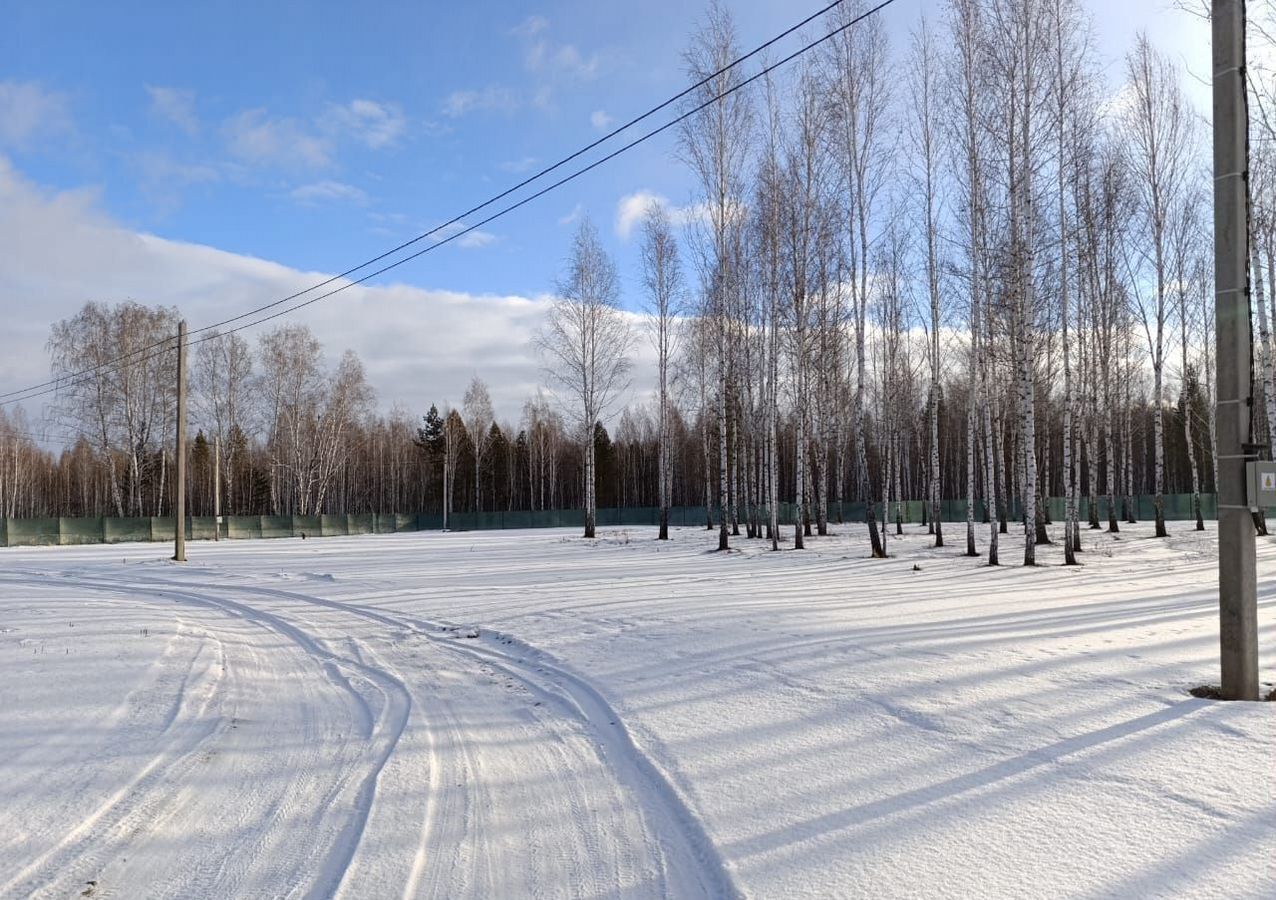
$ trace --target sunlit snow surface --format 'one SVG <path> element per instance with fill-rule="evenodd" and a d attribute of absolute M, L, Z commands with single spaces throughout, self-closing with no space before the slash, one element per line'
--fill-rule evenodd
<path fill-rule="evenodd" d="M 1276 704 L 1228 704 L 1192 699 L 1186 689 L 1218 678 L 1214 535 L 1171 522 L 1172 538 L 1158 542 L 1142 524 L 1112 535 L 1084 531 L 1083 568 L 1063 569 L 1058 546 L 1038 550 L 1045 568 L 1020 569 L 1021 539 L 1003 538 L 1000 570 L 963 556 L 964 526 L 947 525 L 948 548 L 933 550 L 923 528 L 890 540 L 891 560 L 867 560 L 864 526 L 839 526 L 798 553 L 739 537 L 731 554 L 710 553 L 717 536 L 688 528 L 661 545 L 649 529 L 605 530 L 594 543 L 564 531 L 489 532 L 191 544 L 186 567 L 169 563 L 164 545 L 0 550 L 0 897 L 698 897 L 1276 897 Z M 1259 539 L 1262 677 L 1268 691 L 1276 669 L 1276 544 Z"/>

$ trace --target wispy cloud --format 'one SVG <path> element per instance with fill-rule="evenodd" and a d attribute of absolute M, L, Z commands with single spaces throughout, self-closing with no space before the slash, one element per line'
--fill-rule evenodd
<path fill-rule="evenodd" d="M 150 109 L 152 114 L 176 126 L 190 136 L 196 135 L 200 130 L 200 123 L 195 110 L 195 93 L 190 90 L 159 86 L 145 85 L 145 89 L 150 98 Z"/>
<path fill-rule="evenodd" d="M 635 227 L 639 224 L 650 208 L 663 205 L 667 208 L 671 208 L 667 199 L 661 196 L 645 190 L 640 190 L 624 196 L 618 202 L 615 223 L 615 231 L 624 241 L 629 239 Z"/>
<path fill-rule="evenodd" d="M 356 186 L 333 180 L 323 180 L 294 188 L 289 195 L 292 199 L 304 205 L 315 206 L 323 203 L 342 202 L 364 205 L 368 200 L 366 192 Z"/>
<path fill-rule="evenodd" d="M 467 249 L 476 249 L 485 247 L 495 243 L 497 239 L 495 235 L 481 230 L 476 230 L 468 233 L 458 239 L 456 243 L 461 247 Z"/>
<path fill-rule="evenodd" d="M 290 117 L 272 117 L 262 108 L 242 111 L 225 122 L 223 128 L 230 153 L 243 162 L 260 165 L 272 165 L 290 169 L 322 169 L 331 166 L 333 148 L 330 140 L 313 132 L 305 123 Z"/>
<path fill-rule="evenodd" d="M 455 118 L 477 111 L 495 111 L 508 112 L 528 106 L 543 109 L 552 108 L 555 93 L 564 86 L 594 79 L 601 70 L 603 57 L 597 52 L 586 55 L 574 44 L 555 41 L 550 37 L 550 22 L 541 15 L 531 15 L 509 32 L 521 45 L 523 68 L 528 74 L 527 84 L 517 89 L 499 85 L 491 85 L 478 89 L 465 89 L 454 91 L 446 97 L 442 106 L 443 114 Z"/>
<path fill-rule="evenodd" d="M 382 150 L 396 145 L 406 132 L 408 120 L 396 104 L 365 99 L 356 99 L 344 104 L 331 103 L 313 120 L 273 115 L 263 108 L 244 110 L 224 122 L 222 129 L 230 154 L 244 163 L 294 170 L 323 170 L 335 164 L 340 147 L 355 143 L 373 150 Z"/>
<path fill-rule="evenodd" d="M 604 131 L 608 129 L 613 123 L 614 119 L 603 110 L 596 110 L 591 113 L 590 118 L 591 125 L 597 130 Z"/>
<path fill-rule="evenodd" d="M 67 98 L 61 93 L 49 90 L 35 82 L 0 81 L 0 145 L 21 149 L 29 149 L 38 139 L 56 136 L 71 131 L 71 119 Z"/>
<path fill-rule="evenodd" d="M 464 249 L 477 249 L 489 246 L 495 243 L 498 239 L 496 235 L 477 228 L 454 239 L 451 244 Z M 468 227 L 463 222 L 457 222 L 443 227 L 431 235 L 430 240 L 436 242 L 459 234 Z"/>
<path fill-rule="evenodd" d="M 215 166 L 203 163 L 191 163 L 175 159 L 165 152 L 157 150 L 148 150 L 137 155 L 130 161 L 138 174 L 140 190 L 160 215 L 166 215 L 181 206 L 185 191 L 196 185 L 213 183 L 221 180 L 223 173 Z"/>
<path fill-rule="evenodd" d="M 442 111 L 444 115 L 455 118 L 477 111 L 495 111 L 508 112 L 518 108 L 519 102 L 517 95 L 508 88 L 493 85 L 479 90 L 460 90 L 452 92 L 444 101 Z"/>
<path fill-rule="evenodd" d="M 398 105 L 365 99 L 356 99 L 345 105 L 331 104 L 320 119 L 320 126 L 326 131 L 338 136 L 351 138 L 374 150 L 394 146 L 406 131 L 406 120 Z"/>
<path fill-rule="evenodd" d="M 542 74 L 557 78 L 565 78 L 577 80 L 588 80 L 596 76 L 599 69 L 599 57 L 596 53 L 586 57 L 574 44 L 554 42 L 549 36 L 550 26 L 545 16 L 531 15 L 512 31 L 524 44 L 523 58 L 525 67 L 529 72 Z"/>
<path fill-rule="evenodd" d="M 616 233 L 622 240 L 628 240 L 635 229 L 652 206 L 664 206 L 672 224 L 677 227 L 685 227 L 709 221 L 709 207 L 704 204 L 693 204 L 685 206 L 674 205 L 665 197 L 645 189 L 625 195 L 618 201 L 615 222 Z M 743 206 L 736 205 L 732 210 L 735 216 L 743 215 L 746 211 Z"/>
<path fill-rule="evenodd" d="M 527 156 L 520 159 L 503 162 L 498 165 L 498 168 L 503 171 L 516 174 L 524 173 L 531 170 L 537 163 L 537 158 L 532 156 Z"/>
<path fill-rule="evenodd" d="M 580 219 L 584 211 L 582 203 L 577 203 L 570 212 L 556 220 L 560 226 L 564 226 L 572 224 Z"/>

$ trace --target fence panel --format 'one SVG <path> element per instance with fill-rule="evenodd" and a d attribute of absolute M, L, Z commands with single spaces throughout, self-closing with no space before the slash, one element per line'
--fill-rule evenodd
<path fill-rule="evenodd" d="M 448 519 L 448 526 L 450 530 L 457 531 L 462 531 L 475 530 L 476 515 L 471 512 L 450 512 Z"/>
<path fill-rule="evenodd" d="M 503 516 L 503 528 L 532 528 L 541 527 L 545 519 L 544 511 L 506 511 Z"/>
<path fill-rule="evenodd" d="M 260 516 L 260 537 L 266 539 L 289 538 L 294 536 L 293 516 Z"/>
<path fill-rule="evenodd" d="M 1147 495 L 1139 495 L 1135 497 L 1136 517 L 1142 521 L 1152 521 L 1155 517 L 1154 497 Z"/>
<path fill-rule="evenodd" d="M 262 537 L 261 520 L 259 516 L 230 516 L 225 518 L 227 538 L 232 539 L 258 539 Z"/>
<path fill-rule="evenodd" d="M 59 542 L 59 520 L 55 518 L 34 518 L 30 519 L 7 519 L 7 538 L 9 546 L 56 546 Z"/>
<path fill-rule="evenodd" d="M 165 541 L 173 539 L 173 517 L 109 517 L 103 518 L 47 517 L 27 519 L 0 519 L 0 546 L 20 546 Z M 406 513 L 305 516 L 223 516 L 223 536 L 232 539 L 297 536 L 320 536 L 442 530 L 441 513 Z M 585 515 L 579 508 L 558 510 L 462 512 L 449 514 L 449 528 L 458 531 L 557 527 L 582 529 Z M 596 523 L 601 527 L 657 527 L 660 509 L 654 507 L 599 508 Z M 678 506 L 670 508 L 669 523 L 676 527 L 703 529 L 711 512 L 714 529 L 718 523 L 716 512 L 701 506 Z M 1166 521 L 1192 522 L 1196 516 L 1191 494 L 1167 494 L 1163 500 Z M 858 524 L 865 521 L 865 503 L 845 501 L 829 506 L 830 521 Z M 906 523 L 918 524 L 929 510 L 921 500 L 891 503 L 892 522 L 897 511 Z M 188 517 L 187 537 L 192 540 L 210 540 L 215 534 L 212 517 Z M 946 522 L 964 522 L 966 513 L 966 499 L 952 498 L 941 502 L 941 514 Z M 1135 515 L 1141 523 L 1154 518 L 1154 498 L 1148 494 L 1133 498 Z M 1213 494 L 1200 495 L 1202 518 L 1215 521 L 1218 502 Z M 1053 523 L 1062 523 L 1065 512 L 1062 498 L 1047 498 L 1047 510 Z M 796 512 L 793 503 L 781 502 L 777 511 L 780 524 L 791 529 Z M 1095 504 L 1099 526 L 1107 524 L 1107 497 L 1099 496 Z M 1089 500 L 1082 496 L 1077 513 L 1080 522 L 1090 521 Z M 1021 506 L 1016 500 L 1006 512 L 1011 522 L 1022 518 Z M 984 503 L 979 500 L 975 512 L 977 523 L 984 524 Z M 1118 519 L 1125 513 L 1125 500 L 1116 498 Z M 875 503 L 876 521 L 883 520 L 883 504 Z M 759 511 L 763 523 L 768 519 L 765 506 Z"/>
<path fill-rule="evenodd" d="M 103 520 L 99 518 L 84 518 L 63 517 L 59 518 L 59 544 L 66 545 L 96 544 L 104 541 Z"/>
<path fill-rule="evenodd" d="M 141 517 L 107 517 L 102 520 L 103 525 L 102 532 L 104 542 L 112 544 L 126 542 L 148 542 L 152 540 L 152 528 L 150 519 Z"/>
<path fill-rule="evenodd" d="M 317 537 L 323 534 L 322 518 L 317 515 L 293 515 L 291 519 L 291 534 L 296 537 Z"/>
<path fill-rule="evenodd" d="M 322 515 L 320 535 L 324 537 L 333 536 L 343 536 L 349 534 L 348 520 L 345 515 Z"/>

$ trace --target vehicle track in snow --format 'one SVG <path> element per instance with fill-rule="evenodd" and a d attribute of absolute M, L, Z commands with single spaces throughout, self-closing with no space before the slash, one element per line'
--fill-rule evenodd
<path fill-rule="evenodd" d="M 144 741 L 135 739 L 126 726 L 107 731 L 102 754 L 140 755 L 134 769 L 102 797 L 94 799 L 92 761 L 77 761 L 72 754 L 53 746 L 39 745 L 11 760 L 20 779 L 24 769 L 30 773 L 26 784 L 17 783 L 18 792 L 49 791 L 51 780 L 64 786 L 54 795 L 90 801 L 91 809 L 76 808 L 40 811 L 24 810 L 28 823 L 22 838 L 32 856 L 27 863 L 0 881 L 0 897 L 64 896 L 66 886 L 86 882 L 80 875 L 100 869 L 112 837 L 134 832 L 140 823 L 159 815 L 157 788 L 186 776 L 198 763 L 198 754 L 230 720 L 219 712 L 227 700 L 224 688 L 225 653 L 220 641 L 205 631 L 199 638 L 158 730 Z M 105 725 L 128 726 L 136 695 L 151 692 L 169 674 L 165 671 L 191 634 L 179 620 L 178 627 L 143 684 L 102 720 Z M 37 750 L 42 764 L 17 767 Z M 28 583 L 25 579 L 2 577 L 0 583 L 13 585 Z M 56 831 L 58 821 L 72 824 L 60 833 Z M 63 875 L 74 872 L 69 881 Z"/>
<path fill-rule="evenodd" d="M 168 726 L 180 730 L 199 720 L 207 730 L 196 743 L 159 750 L 163 762 L 145 768 L 71 834 L 65 834 L 5 886 L 38 896 L 56 896 L 104 871 L 92 896 L 130 896 L 130 878 L 156 877 L 145 848 L 157 835 L 192 828 L 191 817 L 172 808 L 196 795 L 199 766 L 225 745 L 241 694 L 261 692 L 252 675 L 269 673 L 268 681 L 321 677 L 329 722 L 312 722 L 311 737 L 350 725 L 349 740 L 339 746 L 337 772 L 306 792 L 281 791 L 265 799 L 265 819 L 308 822 L 309 853 L 284 839 L 268 852 L 244 838 L 264 816 L 231 816 L 245 833 L 221 845 L 204 846 L 190 859 L 170 860 L 173 871 L 149 884 L 148 893 L 158 896 L 213 890 L 221 894 L 263 890 L 281 896 L 536 896 L 727 897 L 739 895 L 699 822 L 595 687 L 543 653 L 495 631 L 467 640 L 449 623 L 252 583 L 145 575 L 121 576 L 91 568 L 67 578 L 64 585 L 100 597 L 179 603 L 288 642 L 307 664 L 297 672 L 263 658 L 264 649 L 238 636 L 230 645 L 228 686 L 215 713 L 203 717 L 179 704 L 168 714 Z M 290 762 L 313 774 L 325 760 L 293 751 Z M 14 584 L 49 584 L 43 572 L 5 578 Z M 241 672 L 236 660 L 254 659 L 255 672 Z M 344 717 L 331 704 L 333 695 L 344 697 Z M 242 790 L 220 800 L 233 807 Z"/>
<path fill-rule="evenodd" d="M 410 697 L 394 677 L 360 661 L 336 655 L 284 620 L 228 600 L 204 596 L 176 587 L 159 589 L 77 576 L 73 588 L 99 593 L 173 601 L 218 612 L 283 637 L 300 650 L 328 685 L 319 692 L 344 696 L 347 713 L 327 723 L 340 730 L 342 757 L 368 757 L 372 764 L 357 776 L 349 760 L 326 758 L 319 743 L 306 748 L 306 740 L 323 732 L 322 721 L 300 721 L 300 733 L 288 736 L 302 746 L 285 749 L 286 764 L 310 775 L 307 794 L 313 808 L 304 810 L 286 784 L 276 788 L 277 795 L 263 798 L 260 820 L 273 821 L 298 815 L 322 832 L 331 805 L 349 805 L 353 810 L 322 854 L 308 849 L 303 841 L 282 842 L 268 861 L 247 830 L 245 842 L 228 841 L 195 863 L 170 859 L 171 874 L 147 889 L 148 895 L 181 896 L 210 871 L 221 871 L 219 894 L 248 888 L 246 862 L 259 861 L 276 877 L 270 892 L 283 896 L 331 896 L 337 891 L 372 801 L 377 775 L 393 751 L 410 709 Z M 168 719 L 152 758 L 75 827 L 60 836 L 0 888 L 1 896 L 65 896 L 68 887 L 95 881 L 93 896 L 135 896 L 123 871 L 111 878 L 101 874 L 108 867 L 139 866 L 137 847 L 156 835 L 197 827 L 196 816 L 182 807 L 235 819 L 239 804 L 252 805 L 246 795 L 257 787 L 249 784 L 218 798 L 226 808 L 219 813 L 192 802 L 201 769 L 219 752 L 245 757 L 227 738 L 239 725 L 236 700 L 223 691 L 196 708 L 185 701 L 192 691 L 184 690 Z M 260 680 L 244 679 L 239 692 L 261 695 L 263 685 L 306 674 L 282 667 L 252 642 L 241 642 L 239 666 L 222 659 L 218 673 L 256 670 Z M 335 762 L 345 762 L 337 776 L 312 777 Z M 9 584 L 46 584 L 41 579 L 4 578 Z M 368 696 L 374 691 L 381 697 L 374 705 Z M 237 863 L 227 866 L 226 859 L 241 855 Z"/>
<path fill-rule="evenodd" d="M 146 577 L 144 584 L 234 595 L 241 606 L 267 599 L 304 605 L 376 623 L 390 630 L 426 639 L 430 647 L 503 677 L 533 698 L 522 706 L 537 714 L 542 728 L 550 732 L 543 748 L 553 750 L 565 775 L 574 770 L 571 755 L 587 748 L 574 745 L 582 736 L 626 796 L 617 800 L 638 805 L 642 820 L 631 836 L 652 859 L 656 881 L 637 895 L 731 897 L 739 894 L 699 819 L 690 811 L 657 763 L 636 744 L 625 724 L 596 687 L 547 654 L 506 634 L 480 628 L 477 638 L 463 637 L 467 629 L 451 623 L 264 585 Z M 447 722 L 445 742 L 457 755 L 456 766 L 463 775 L 476 776 L 463 802 L 432 813 L 427 820 L 404 896 L 413 896 L 414 881 L 420 880 L 425 896 L 453 896 L 458 887 L 469 886 L 486 895 L 502 889 L 481 866 L 449 880 L 429 860 L 440 848 L 483 839 L 484 818 L 498 802 L 481 770 L 492 765 L 490 755 L 476 760 L 458 710 L 426 700 L 426 716 L 438 710 Z M 569 819 L 579 823 L 577 841 L 586 859 L 602 853 L 616 856 L 612 885 L 604 880 L 587 893 L 610 892 L 634 876 L 636 849 L 619 845 L 601 848 L 593 837 L 599 824 L 579 820 L 592 801 L 569 776 L 555 786 L 559 794 L 565 793 Z M 558 895 L 564 891 L 563 882 L 533 883 L 525 887 Z M 573 885 L 581 889 L 592 880 L 585 871 L 568 872 Z M 451 862 L 452 870 L 464 869 L 463 854 Z M 531 865 L 535 877 L 535 858 L 529 855 L 520 865 Z M 465 836 L 456 834 L 457 818 L 464 823 Z M 535 837 L 535 825 L 530 825 L 526 836 Z M 477 846 L 479 856 L 491 853 Z M 439 892 L 447 880 L 448 891 Z"/>

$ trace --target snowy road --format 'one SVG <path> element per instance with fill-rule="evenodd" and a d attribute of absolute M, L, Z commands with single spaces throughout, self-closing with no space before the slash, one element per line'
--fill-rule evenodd
<path fill-rule="evenodd" d="M 610 531 L 592 545 L 562 531 L 398 535 L 191 545 L 187 567 L 167 563 L 162 545 L 13 549 L 0 554 L 0 897 L 517 897 L 1276 896 L 1276 705 L 1216 704 L 1187 697 L 1185 688 L 1217 677 L 1213 539 L 1179 522 L 1171 541 L 1087 533 L 1084 568 L 988 569 L 913 534 L 891 544 L 893 560 L 864 560 L 862 526 L 784 554 L 739 539 L 743 552 L 710 555 L 703 531 L 685 529 L 661 546 L 644 530 Z M 1276 543 L 1260 546 L 1262 679 L 1271 682 L 1276 654 Z"/>

